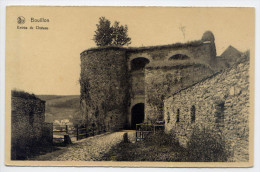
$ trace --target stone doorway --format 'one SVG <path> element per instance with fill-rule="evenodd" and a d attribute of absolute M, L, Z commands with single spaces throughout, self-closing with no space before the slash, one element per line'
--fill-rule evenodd
<path fill-rule="evenodd" d="M 132 119 L 131 122 L 131 129 L 136 129 L 136 124 L 143 123 L 144 121 L 144 103 L 139 103 L 135 105 L 134 105 L 131 110 Z"/>

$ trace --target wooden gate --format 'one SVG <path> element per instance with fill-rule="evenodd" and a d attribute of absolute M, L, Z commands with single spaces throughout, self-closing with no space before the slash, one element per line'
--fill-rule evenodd
<path fill-rule="evenodd" d="M 163 131 L 164 129 L 164 124 L 161 123 L 160 125 L 160 123 L 156 124 L 152 124 L 142 123 L 140 124 L 136 124 L 136 141 L 140 141 L 142 140 L 148 135 L 152 133 L 155 133 L 159 131 Z"/>
<path fill-rule="evenodd" d="M 53 125 L 53 141 L 54 145 L 56 143 L 63 143 L 64 141 L 65 135 L 69 135 L 71 137 L 76 137 L 75 127 L 72 125 Z"/>

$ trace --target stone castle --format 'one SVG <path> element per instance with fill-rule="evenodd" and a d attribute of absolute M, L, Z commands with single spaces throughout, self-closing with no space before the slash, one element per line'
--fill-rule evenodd
<path fill-rule="evenodd" d="M 118 130 L 119 129 L 135 129 L 136 124 L 141 123 L 152 123 L 163 122 L 165 125 L 165 133 L 174 132 L 182 145 L 185 146 L 190 137 L 194 127 L 205 128 L 205 127 L 214 128 L 223 131 L 232 143 L 236 143 L 239 150 L 244 150 L 244 152 L 234 151 L 238 154 L 244 154 L 234 161 L 240 160 L 243 161 L 248 160 L 248 133 L 249 83 L 248 79 L 249 63 L 249 57 L 230 46 L 221 56 L 216 56 L 215 39 L 212 32 L 208 31 L 203 34 L 201 40 L 185 43 L 179 43 L 168 45 L 134 48 L 112 47 L 102 47 L 85 50 L 81 54 L 81 74 L 80 78 L 81 92 L 81 110 L 85 114 L 87 126 L 101 132 Z M 223 129 L 227 124 L 230 128 Z M 244 138 L 242 142 L 238 140 Z M 243 136 L 238 135 L 242 132 Z"/>

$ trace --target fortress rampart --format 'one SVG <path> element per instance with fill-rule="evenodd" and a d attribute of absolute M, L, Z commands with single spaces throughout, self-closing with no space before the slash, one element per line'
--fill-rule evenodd
<path fill-rule="evenodd" d="M 81 76 L 80 80 L 81 90 L 81 108 L 87 119 L 87 124 L 99 131 L 103 131 L 114 130 L 122 128 L 135 128 L 135 124 L 143 122 L 147 122 L 152 123 L 159 120 L 163 120 L 163 101 L 166 96 L 198 81 L 214 73 L 219 68 L 213 65 L 216 59 L 216 52 L 214 35 L 209 31 L 204 33 L 201 40 L 190 42 L 184 44 L 180 43 L 169 45 L 146 47 L 133 48 L 111 47 L 102 47 L 89 49 L 81 53 Z"/>

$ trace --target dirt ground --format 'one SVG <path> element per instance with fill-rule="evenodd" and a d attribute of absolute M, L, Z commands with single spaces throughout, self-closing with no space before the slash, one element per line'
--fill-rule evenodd
<path fill-rule="evenodd" d="M 66 147 L 63 147 L 53 152 L 38 156 L 39 157 L 34 157 L 33 160 L 42 161 L 40 160 L 51 161 L 96 161 L 101 160 L 102 156 L 110 151 L 111 148 L 122 141 L 124 133 L 128 133 L 128 137 L 131 142 L 135 142 L 135 131 L 118 131 L 120 132 L 106 133 L 86 138 L 79 141 L 73 143 L 73 144 Z"/>

